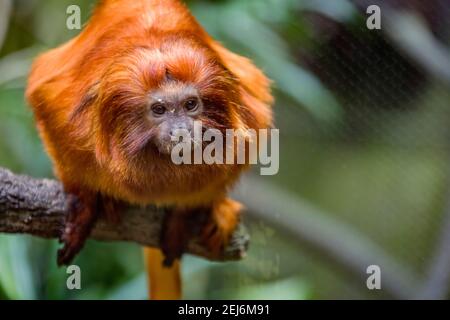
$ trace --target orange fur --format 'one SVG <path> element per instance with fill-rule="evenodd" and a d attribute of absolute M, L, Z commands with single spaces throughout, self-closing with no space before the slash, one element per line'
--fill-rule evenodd
<path fill-rule="evenodd" d="M 35 61 L 30 74 L 26 96 L 34 112 L 38 129 L 47 150 L 53 161 L 56 174 L 69 192 L 75 193 L 83 203 L 85 194 L 97 195 L 133 204 L 172 206 L 191 213 L 198 208 L 209 208 L 213 222 L 219 226 L 217 239 L 227 239 L 238 220 L 239 207 L 226 198 L 226 192 L 246 167 L 241 165 L 188 165 L 178 166 L 172 163 L 169 157 L 160 154 L 147 146 L 153 130 L 143 120 L 148 92 L 162 86 L 168 73 L 178 81 L 193 84 L 200 93 L 207 107 L 200 120 L 215 128 L 222 130 L 229 128 L 269 128 L 272 124 L 270 82 L 250 61 L 227 50 L 209 36 L 179 0 L 102 0 L 96 9 L 90 21 L 80 35 L 60 47 L 45 53 Z M 69 222 L 80 228 L 94 221 L 95 214 L 90 218 L 75 212 Z M 74 255 L 82 246 L 81 240 L 72 250 Z M 70 256 L 60 262 L 70 261 Z M 70 235 L 65 241 L 70 242 Z"/>

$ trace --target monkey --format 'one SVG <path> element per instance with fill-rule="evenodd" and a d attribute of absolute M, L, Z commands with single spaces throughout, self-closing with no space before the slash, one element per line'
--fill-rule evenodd
<path fill-rule="evenodd" d="M 72 40 L 39 56 L 34 62 L 29 75 L 26 96 L 34 114 L 37 129 L 53 164 L 55 175 L 63 183 L 65 191 L 72 196 L 68 204 L 68 214 L 59 238 L 63 245 L 59 250 L 57 262 L 61 265 L 70 263 L 82 248 L 99 216 L 117 222 L 125 205 L 154 206 L 169 208 L 161 235 L 161 248 L 144 248 L 150 283 L 150 298 L 155 299 L 177 299 L 181 297 L 180 260 L 188 240 L 197 234 L 202 242 L 213 252 L 221 252 L 240 219 L 242 205 L 226 195 L 249 165 L 175 165 L 170 158 L 173 132 L 181 128 L 191 131 L 194 121 L 200 121 L 206 128 L 213 128 L 222 132 L 227 129 L 265 129 L 273 126 L 271 82 L 249 59 L 231 52 L 209 35 L 180 0 L 101 0 L 84 29 Z"/>

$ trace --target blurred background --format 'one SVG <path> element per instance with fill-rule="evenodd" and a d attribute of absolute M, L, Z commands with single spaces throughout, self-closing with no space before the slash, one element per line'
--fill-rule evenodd
<path fill-rule="evenodd" d="M 249 208 L 245 218 L 253 240 L 248 255 L 242 262 L 214 263 L 188 256 L 184 257 L 183 269 L 186 299 L 316 299 L 449 298 L 450 277 L 450 0 L 333 0 L 191 0 L 188 5 L 204 27 L 228 47 L 253 59 L 274 81 L 276 125 L 280 130 L 280 172 L 272 177 L 248 173 L 234 194 Z M 23 98 L 27 73 L 35 56 L 76 36 L 79 31 L 66 29 L 67 7 L 73 4 L 80 5 L 83 23 L 87 22 L 95 0 L 0 0 L 0 166 L 37 177 L 52 177 L 51 165 L 38 138 L 31 113 Z M 66 271 L 55 266 L 57 242 L 22 236 L 0 235 L 0 299 L 142 299 L 147 296 L 141 249 L 135 244 L 89 242 L 76 261 L 82 271 L 82 291 L 66 290 Z M 372 4 L 381 6 L 381 30 L 368 30 L 366 8 Z M 369 290 L 366 285 L 367 269 L 372 264 L 381 268 L 381 290 Z"/>

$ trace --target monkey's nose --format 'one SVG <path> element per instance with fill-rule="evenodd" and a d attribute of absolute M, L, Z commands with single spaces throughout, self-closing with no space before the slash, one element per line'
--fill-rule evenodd
<path fill-rule="evenodd" d="M 188 131 L 188 128 L 186 124 L 180 124 L 176 126 L 171 129 L 169 133 L 172 136 L 176 136 L 181 130 L 186 131 Z"/>

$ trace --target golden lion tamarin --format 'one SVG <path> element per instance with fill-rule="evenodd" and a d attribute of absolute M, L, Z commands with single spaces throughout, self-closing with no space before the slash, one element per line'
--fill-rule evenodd
<path fill-rule="evenodd" d="M 247 59 L 229 51 L 211 38 L 179 0 L 104 0 L 99 3 L 85 29 L 71 41 L 38 57 L 31 70 L 26 96 L 33 109 L 39 133 L 53 162 L 56 176 L 61 180 L 67 192 L 75 196 L 69 205 L 69 213 L 60 237 L 65 246 L 58 252 L 58 264 L 68 264 L 81 249 L 98 215 L 103 214 L 114 221 L 120 219 L 120 203 L 143 205 L 153 204 L 172 208 L 162 235 L 162 253 L 156 249 L 146 249 L 153 298 L 178 298 L 180 294 L 178 259 L 183 252 L 183 247 L 193 231 L 189 222 L 202 214 L 204 223 L 200 229 L 200 237 L 211 250 L 219 251 L 225 245 L 239 220 L 240 204 L 226 197 L 227 191 L 247 165 L 176 165 L 170 159 L 172 131 L 179 128 L 191 130 L 194 121 L 201 121 L 206 127 L 220 130 L 269 128 L 272 122 L 269 80 Z M 170 268 L 162 268 L 162 260 L 167 264 Z"/>

